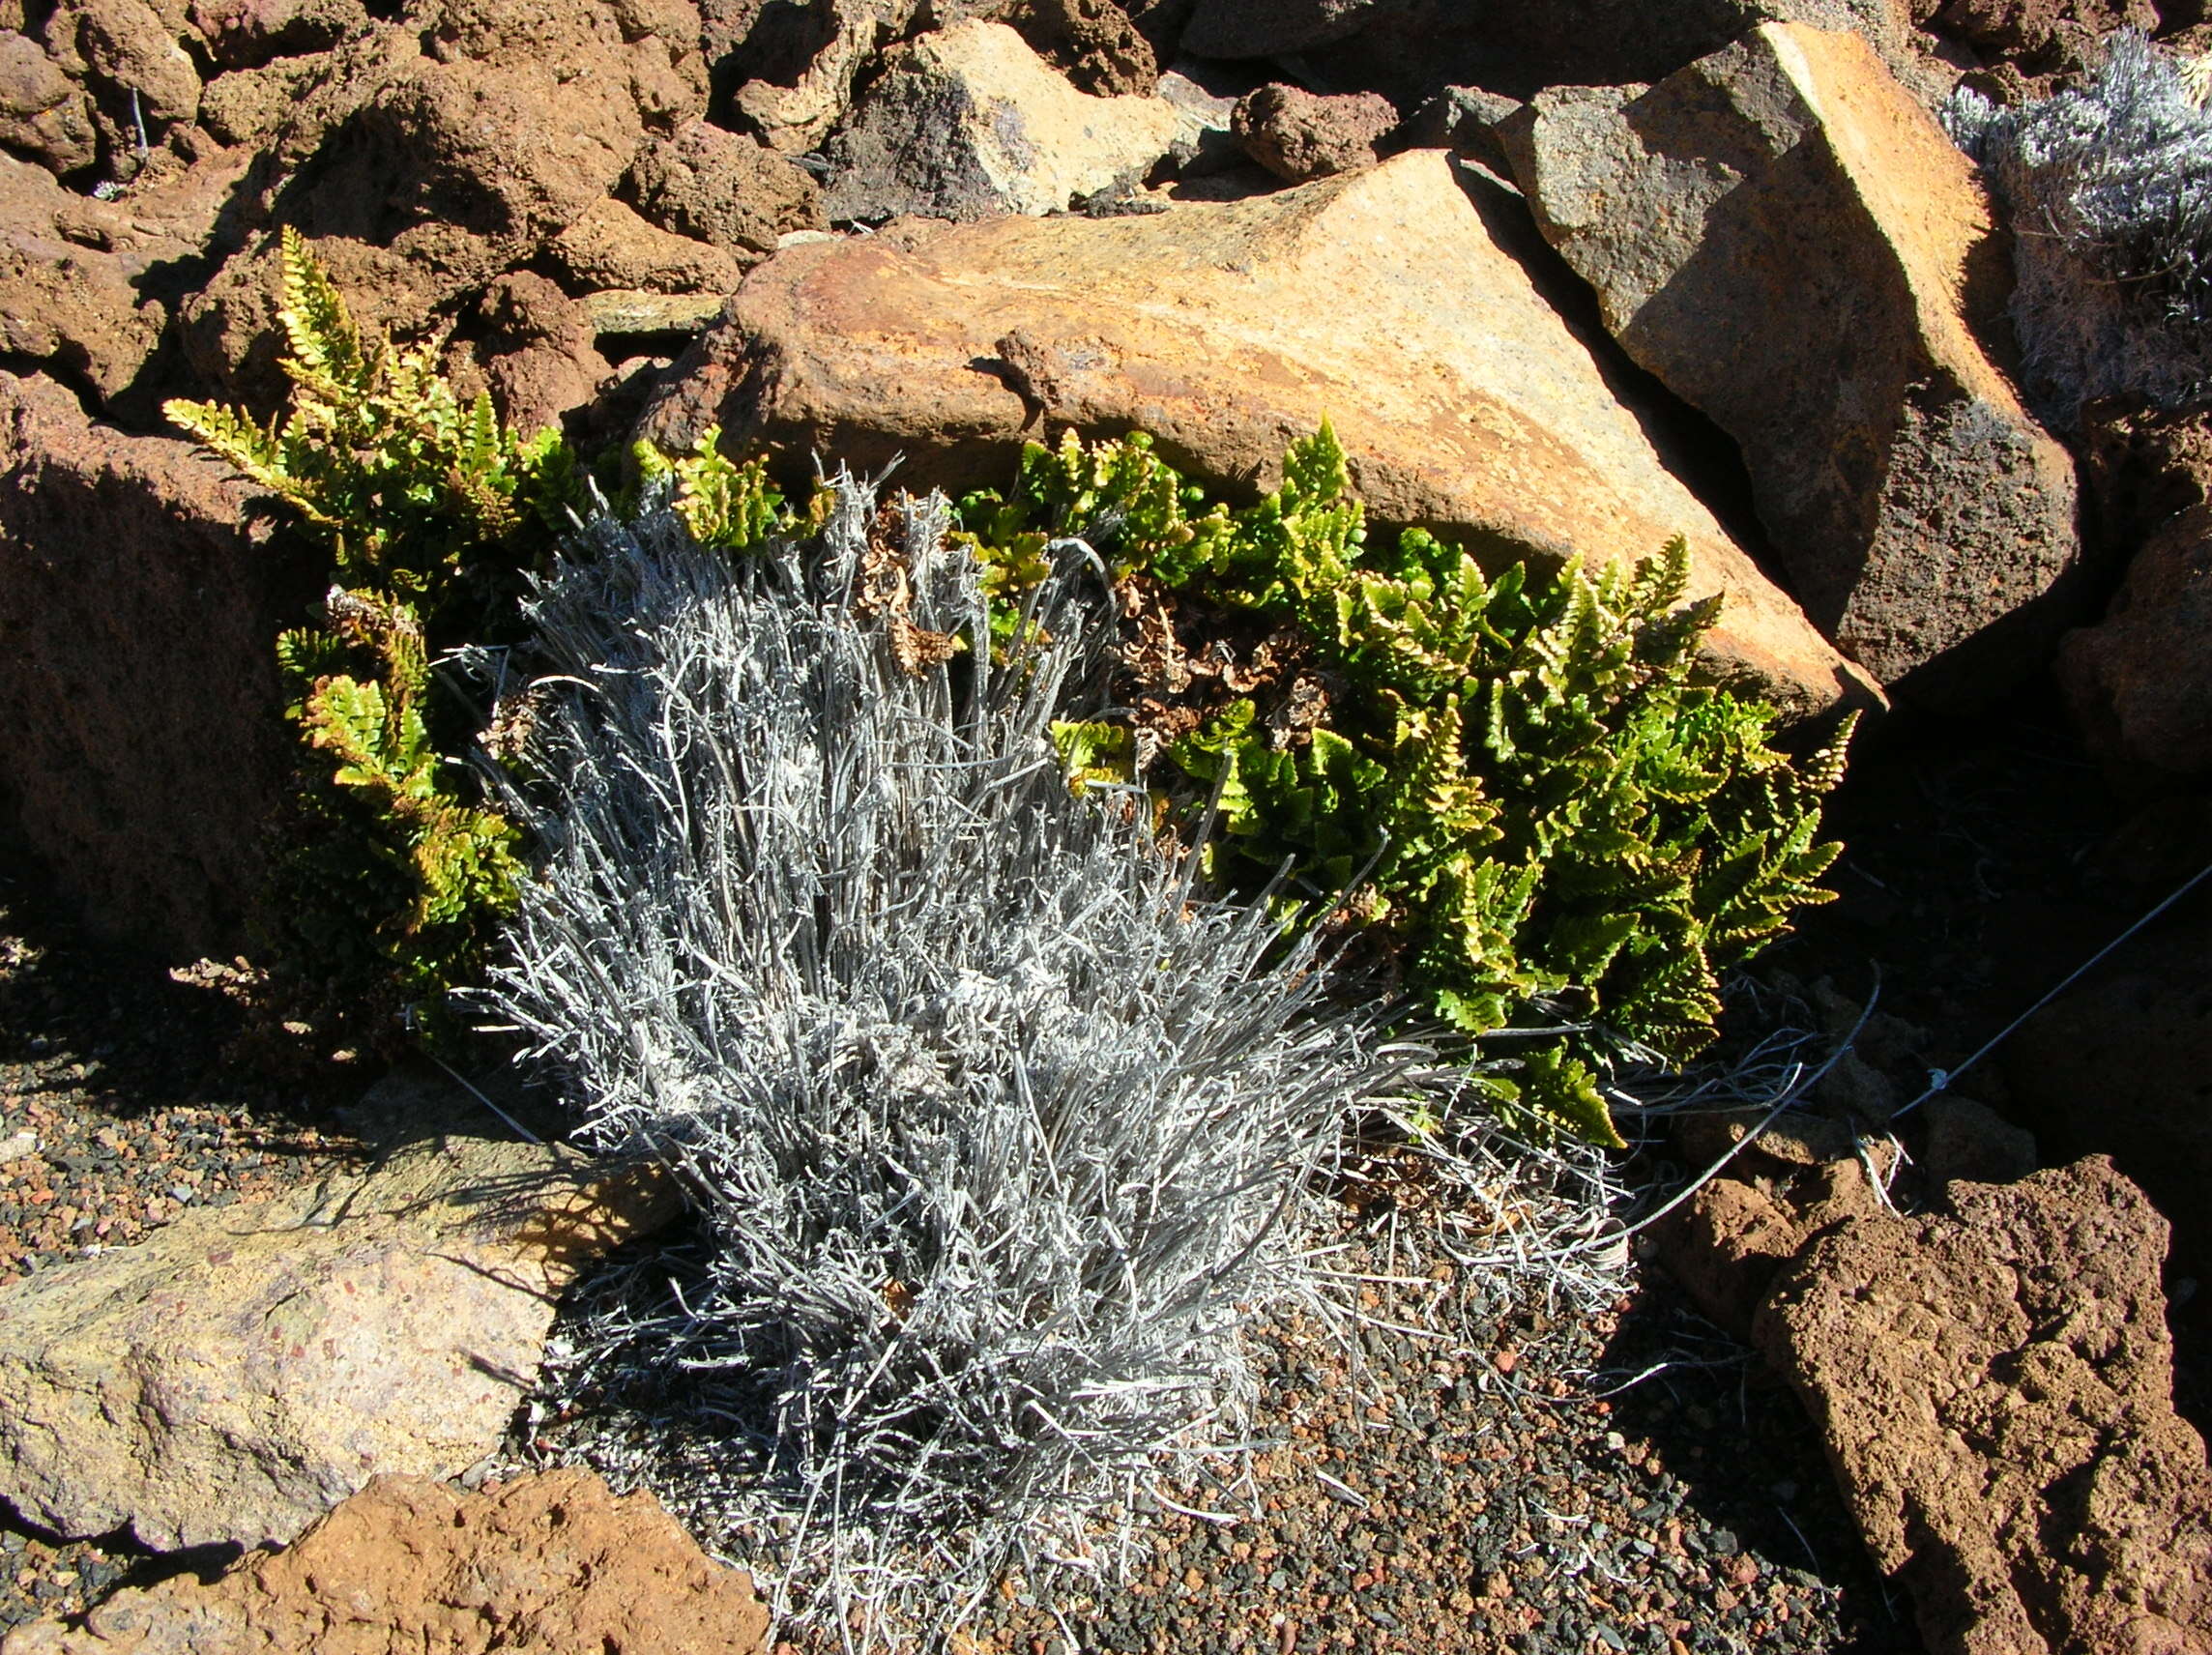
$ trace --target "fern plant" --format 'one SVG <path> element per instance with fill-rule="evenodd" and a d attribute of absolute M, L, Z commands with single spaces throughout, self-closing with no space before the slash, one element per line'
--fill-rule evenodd
<path fill-rule="evenodd" d="M 1681 540 L 1629 567 L 1483 570 L 1473 558 L 1416 529 L 1375 550 L 1335 436 L 1326 426 L 1287 454 L 1282 486 L 1241 512 L 1205 502 L 1140 436 L 1085 446 L 1071 431 L 1056 450 L 1031 447 L 1011 493 L 970 496 L 962 511 L 975 554 L 1014 579 L 1051 536 L 1083 535 L 1109 556 L 1128 613 L 1154 618 L 1151 635 L 1131 640 L 1120 701 L 1135 715 L 1062 726 L 1062 764 L 1082 783 L 1133 779 L 1148 749 L 1168 762 L 1159 797 L 1169 821 L 1186 828 L 1214 810 L 1224 830 L 1209 852 L 1208 872 L 1225 887 L 1256 893 L 1280 878 L 1317 913 L 1365 925 L 1389 944 L 1426 1007 L 1491 1052 L 1476 1083 L 1521 1125 L 1619 1145 L 1599 1081 L 1623 1053 L 1684 1060 L 1714 1037 L 1720 972 L 1782 933 L 1795 909 L 1829 899 L 1818 883 L 1840 849 L 1818 841 L 1821 800 L 1840 777 L 1849 727 L 1800 762 L 1771 747 L 1772 709 L 1692 679 L 1693 652 L 1719 600 L 1685 603 L 1689 553 Z M 1295 648 L 1270 637 L 1237 669 L 1205 666 L 1239 615 L 1296 634 Z M 1287 648 L 1303 652 L 1300 668 L 1268 663 Z"/>
<path fill-rule="evenodd" d="M 364 336 L 303 238 L 287 227 L 281 241 L 283 367 L 294 387 L 288 410 L 260 423 L 242 410 L 180 400 L 165 405 L 170 419 L 276 500 L 292 529 L 324 549 L 335 580 L 318 625 L 284 632 L 276 645 L 292 717 L 306 744 L 286 849 L 274 872 L 272 963 L 325 1031 L 391 1042 L 403 1005 L 433 1012 L 446 990 L 476 975 L 493 921 L 513 905 L 518 833 L 482 797 L 458 756 L 481 722 L 461 697 L 438 695 L 430 663 L 442 648 L 495 639 L 519 589 L 519 573 L 583 498 L 575 455 L 555 430 L 523 439 L 501 425 L 486 395 L 464 401 L 438 371 L 435 347 Z"/>

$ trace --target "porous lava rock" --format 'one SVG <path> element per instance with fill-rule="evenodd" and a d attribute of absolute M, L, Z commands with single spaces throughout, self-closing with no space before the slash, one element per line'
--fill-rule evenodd
<path fill-rule="evenodd" d="M 1285 445 L 1330 420 L 1348 451 L 1355 485 L 1381 521 L 1430 525 L 1490 559 L 1586 557 L 1598 564 L 1653 554 L 1679 534 L 1691 548 L 1694 591 L 1727 595 L 1707 653 L 1713 669 L 1800 711 L 1830 707 L 1861 682 L 1669 469 L 1608 365 L 1610 347 L 1570 329 L 1528 272 L 1541 251 L 1516 197 L 1438 151 L 1416 151 L 1366 170 L 1251 199 L 1123 218 L 1005 218 L 970 225 L 902 222 L 871 237 L 792 247 L 749 274 L 721 323 L 688 352 L 648 412 L 640 434 L 681 450 L 715 421 L 736 441 L 767 440 L 872 468 L 904 454 L 903 479 L 960 487 L 1004 483 L 1024 442 L 1068 424 L 1095 432 L 1151 431 L 1177 462 L 1215 479 L 1277 477 Z"/>
<path fill-rule="evenodd" d="M 249 157 L 218 154 L 189 169 L 164 154 L 168 170 L 157 178 L 151 171 L 127 201 L 103 202 L 64 188 L 44 167 L 0 155 L 0 352 L 22 363 L 38 363 L 106 410 L 126 401 L 161 345 L 180 288 L 221 253 L 224 206 L 246 172 Z M 152 415 L 151 397 L 142 393 L 129 411 L 140 420 Z"/>
<path fill-rule="evenodd" d="M 257 68 L 279 56 L 297 56 L 328 50 L 349 36 L 365 30 L 371 21 L 362 0 L 194 0 L 189 16 L 215 62 L 226 70 Z"/>
<path fill-rule="evenodd" d="M 831 220 L 873 220 L 910 214 L 961 220 L 1064 210 L 1075 198 L 1138 183 L 1173 147 L 1184 123 L 1172 103 L 1154 97 L 1095 98 L 1074 89 L 1006 24 L 973 21 L 918 38 L 887 57 L 883 71 L 828 151 L 833 171 L 823 204 Z"/>
<path fill-rule="evenodd" d="M 771 150 L 796 157 L 814 150 L 846 115 L 856 79 L 882 49 L 904 39 L 921 5 L 921 0 L 823 0 L 810 7 L 748 6 L 745 0 L 709 0 L 708 49 L 718 57 L 717 44 L 743 45 L 771 61 L 735 89 L 736 111 Z M 755 38 L 764 31 L 793 37 L 786 43 L 763 44 Z"/>
<path fill-rule="evenodd" d="M 491 336 L 479 350 L 480 366 L 496 404 L 509 426 L 526 433 L 562 424 L 567 416 L 589 408 L 612 374 L 612 366 L 596 348 L 596 330 L 590 310 L 550 279 L 528 270 L 501 276 L 488 286 L 477 308 Z"/>
<path fill-rule="evenodd" d="M 775 250 L 784 233 L 828 228 L 813 177 L 792 161 L 751 140 L 703 121 L 691 121 L 666 136 L 649 139 L 632 162 L 628 180 L 641 215 L 660 229 L 707 243 L 747 265 Z"/>
<path fill-rule="evenodd" d="M 2109 400 L 2085 409 L 2083 426 L 2094 524 L 2107 557 L 2125 560 L 2123 580 L 2100 622 L 2067 635 L 2058 653 L 2058 676 L 2076 722 L 2095 754 L 2120 769 L 2187 776 L 2212 769 L 2212 411 L 2197 406 L 2168 413 Z"/>
<path fill-rule="evenodd" d="M 286 1542 L 379 1472 L 452 1477 L 494 1449 L 535 1378 L 559 1293 L 590 1259 L 671 1217 L 677 1201 L 667 1181 L 596 1164 L 569 1150 L 478 1136 L 447 1085 L 403 1072 L 382 1084 L 362 1105 L 365 1118 L 407 1123 L 400 1146 L 365 1174 L 342 1174 L 261 1204 L 190 1210 L 142 1242 L 53 1267 L 0 1291 L 0 1495 L 27 1520 L 68 1536 L 101 1535 L 125 1527 L 152 1548 Z"/>
<path fill-rule="evenodd" d="M 1760 514 L 1795 594 L 1826 634 L 1885 684 L 1950 711 L 1985 707 L 2041 668 L 2068 619 L 2079 550 L 2073 461 L 2035 421 L 1982 342 L 2006 300 L 2003 252 L 1973 168 L 1858 36 L 1772 23 L 1650 88 L 1555 88 L 1499 129 L 1544 234 L 1596 292 L 1607 325 L 1630 355 L 1734 437 L 1744 452 Z"/>
<path fill-rule="evenodd" d="M 2103 38 L 2120 27 L 2151 32 L 2166 24 L 2186 22 L 2201 9 L 2197 0 L 1945 0 L 1933 8 L 1924 27 L 1945 40 L 1967 47 L 1974 67 L 1965 76 L 1965 83 L 2004 103 L 2015 104 L 2046 98 L 2103 60 Z"/>
<path fill-rule="evenodd" d="M 146 0 L 65 0 L 47 15 L 42 33 L 47 51 L 65 72 L 92 91 L 118 138 L 129 138 L 117 148 L 128 150 L 143 130 L 150 140 L 160 139 L 170 126 L 191 122 L 198 108 L 201 81 L 197 66 L 180 43 L 182 17 L 169 18 Z"/>
<path fill-rule="evenodd" d="M 90 102 L 79 86 L 62 69 L 38 42 L 16 31 L 0 31 L 0 146 L 61 176 L 91 165 L 99 157 L 99 135 Z"/>
<path fill-rule="evenodd" d="M 264 819 L 282 792 L 290 749 L 270 639 L 321 589 L 306 572 L 286 566 L 249 517 L 247 484 L 182 440 L 132 436 L 91 419 L 66 388 L 45 377 L 0 373 L 0 723 L 11 732 L 0 784 L 10 833 L 97 934 L 130 940 L 178 962 L 235 951 L 258 893 Z"/>
<path fill-rule="evenodd" d="M 472 1493 L 416 1476 L 381 1475 L 324 1517 L 284 1552 L 247 1558 L 210 1583 L 186 1574 L 149 1588 L 124 1587 L 92 1611 L 78 1628 L 48 1619 L 19 1628 L 0 1643 L 0 1655 L 478 1655 L 525 1651 L 555 1655 L 752 1655 L 765 1648 L 770 1619 L 745 1574 L 712 1561 L 647 1492 L 618 1497 L 592 1472 L 560 1468 L 515 1477 Z"/>
<path fill-rule="evenodd" d="M 581 291 L 616 288 L 642 289 L 668 293 L 727 292 L 735 288 L 742 273 L 739 260 L 721 248 L 657 227 L 622 201 L 609 196 L 592 205 L 550 245 L 549 254 L 567 279 Z"/>
<path fill-rule="evenodd" d="M 1115 0 L 1025 0 L 1008 12 L 1004 19 L 1016 28 L 1031 45 L 1082 91 L 1096 96 L 1151 95 L 1159 78 L 1160 65 L 1151 44 Z"/>
<path fill-rule="evenodd" d="M 2212 1640 L 2212 1483 L 2202 1439 L 2172 1408 L 2172 1352 L 2160 1280 L 2168 1227 L 2143 1194 L 2100 1157 L 2003 1185 L 1949 1183 L 1941 1214 L 1860 1217 L 1813 1240 L 1776 1285 L 1755 1320 L 1758 1346 L 1795 1387 L 1819 1425 L 1849 1507 L 1878 1566 L 1909 1589 L 1931 1655 L 2127 1655 L 2202 1649 Z"/>
<path fill-rule="evenodd" d="M 2139 548 L 2101 623 L 2067 635 L 2059 654 L 2059 674 L 2071 707 L 2094 748 L 2112 760 L 2146 770 L 2200 774 L 2212 769 L 2212 505 L 2198 505 L 2168 521 Z"/>
<path fill-rule="evenodd" d="M 1259 88 L 1238 102 L 1231 128 L 1247 154 L 1270 172 L 1292 184 L 1355 169 L 1375 162 L 1378 141 L 1399 124 L 1396 108 L 1378 94 L 1366 93 L 1324 97 L 1279 83 Z"/>

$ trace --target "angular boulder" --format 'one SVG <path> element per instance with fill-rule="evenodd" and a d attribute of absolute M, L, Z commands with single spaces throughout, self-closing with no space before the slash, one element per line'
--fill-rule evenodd
<path fill-rule="evenodd" d="M 2160 1279 L 2168 1227 L 2143 1195 L 2099 1157 L 2005 1185 L 1949 1184 L 1945 1215 L 1862 1217 L 1819 1236 L 1786 1271 L 1756 1318 L 1756 1342 L 1798 1390 L 1820 1429 L 1848 1504 L 1879 1567 L 1910 1590 L 1930 1655 L 2146 1655 L 2212 1647 L 2212 1481 L 2201 1437 L 2172 1408 L 2172 1351 Z"/>
<path fill-rule="evenodd" d="M 46 1270 L 0 1292 L 0 1495 L 27 1520 L 71 1537 L 127 1528 L 152 1548 L 286 1542 L 378 1473 L 452 1477 L 494 1449 L 536 1375 L 559 1292 L 597 1253 L 673 1215 L 671 1186 L 553 1148 L 474 1136 L 480 1114 L 465 1124 L 417 1137 L 364 1175 L 342 1175 L 267 1203 L 190 1211 L 143 1242 Z M 364 1100 L 364 1114 L 430 1124 L 461 1118 L 444 1084 L 395 1077 Z"/>
<path fill-rule="evenodd" d="M 277 557 L 247 518 L 248 485 L 182 440 L 132 436 L 90 419 L 67 390 L 45 377 L 0 374 L 0 725 L 12 733 L 0 755 L 0 833 L 37 857 L 53 894 L 100 933 L 182 961 L 235 952 L 261 883 L 263 824 L 285 786 L 292 739 L 284 724 L 272 642 L 279 625 L 295 624 L 321 584 Z"/>
<path fill-rule="evenodd" d="M 1858 35 L 1770 23 L 1653 86 L 1551 89 L 1499 130 L 1546 237 L 1595 290 L 1608 327 L 1635 360 L 1711 418 L 1742 446 L 1761 515 L 1795 594 L 1826 634 L 1885 684 L 1951 711 L 1986 706 L 2044 664 L 2067 615 L 2079 554 L 2074 470 L 2068 453 L 2032 420 L 1976 331 L 1999 317 L 2005 297 L 2004 262 L 1986 199 L 1969 164 Z"/>
<path fill-rule="evenodd" d="M 414 1476 L 378 1476 L 278 1554 L 247 1557 L 210 1584 L 187 1574 L 147 1588 L 125 1587 L 94 1609 L 80 1628 L 48 1619 L 20 1627 L 0 1642 L 0 1655 L 492 1655 L 492 1651 L 617 1652 L 624 1655 L 748 1655 L 766 1648 L 769 1617 L 744 1573 L 713 1561 L 647 1492 L 618 1497 L 592 1472 L 562 1469 L 525 1475 L 470 1493 Z"/>
<path fill-rule="evenodd" d="M 641 435 L 684 448 L 716 420 L 735 440 L 767 439 L 872 467 L 905 455 L 902 479 L 957 488 L 1006 482 L 1021 444 L 1067 424 L 1102 434 L 1145 428 L 1178 463 L 1215 480 L 1274 478 L 1286 444 L 1332 421 L 1360 491 L 1381 522 L 1429 525 L 1488 559 L 1586 557 L 1598 565 L 1656 552 L 1677 534 L 1691 545 L 1697 591 L 1728 595 L 1707 652 L 1712 667 L 1799 711 L 1830 707 L 1862 682 L 1669 469 L 1609 365 L 1610 346 L 1577 334 L 1544 295 L 1527 261 L 1545 257 L 1511 192 L 1434 150 L 1264 197 L 1125 218 L 1011 218 L 968 225 L 899 223 L 872 237 L 791 247 L 750 273 L 719 325 L 691 348 L 645 416 Z"/>
<path fill-rule="evenodd" d="M 1063 210 L 1077 197 L 1139 183 L 1182 132 L 1183 120 L 1172 103 L 1156 97 L 1096 97 L 1078 91 L 1039 57 L 1015 30 L 1001 23 L 973 21 L 921 37 L 888 56 L 882 73 L 828 150 L 834 170 L 823 205 L 832 220 L 877 219 L 909 213 L 962 221 L 1011 213 L 1039 214 Z"/>

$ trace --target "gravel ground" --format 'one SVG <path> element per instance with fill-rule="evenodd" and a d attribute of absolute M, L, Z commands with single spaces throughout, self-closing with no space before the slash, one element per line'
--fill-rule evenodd
<path fill-rule="evenodd" d="M 972 1655 L 1086 1655 L 1119 1651 L 1528 1650 L 1908 1650 L 1917 1646 L 1863 1560 L 1801 1409 L 1742 1352 L 1703 1325 L 1655 1279 L 1597 1317 L 1548 1314 L 1531 1296 L 1480 1302 L 1388 1257 L 1348 1254 L 1347 1270 L 1384 1277 L 1358 1290 L 1362 1324 L 1350 1345 L 1303 1320 L 1260 1328 L 1253 1342 L 1262 1393 L 1248 1481 L 1179 1492 L 1178 1504 L 1241 1514 L 1234 1525 L 1199 1521 L 1157 1506 L 1132 1513 L 1121 1577 L 1007 1578 L 954 1648 Z M 0 926 L 0 1283 L 144 1234 L 193 1204 L 224 1205 L 290 1187 L 359 1152 L 318 1098 L 244 1078 L 221 1061 L 232 1017 L 218 1000 L 94 953 Z M 78 1613 L 111 1590 L 223 1558 L 149 1555 L 125 1538 L 61 1544 L 0 1515 L 0 1630 L 39 1614 Z M 787 1645 L 784 1655 L 817 1655 L 833 1640 Z"/>
<path fill-rule="evenodd" d="M 1301 1316 L 1258 1328 L 1252 1346 L 1261 1392 L 1247 1471 L 1100 1514 L 1091 1538 L 1101 1568 L 1007 1575 L 948 1647 L 957 1655 L 1171 1655 L 1218 1650 L 1272 1655 L 1332 1651 L 1910 1651 L 1919 1647 L 1906 1604 L 1890 1601 L 1859 1547 L 1803 1409 L 1742 1350 L 1697 1318 L 1663 1279 L 1633 1270 L 1630 1292 L 1595 1316 L 1545 1308 L 1537 1292 L 1452 1282 L 1357 1236 L 1337 1265 L 1361 1282 L 1350 1339 Z M 700 1468 L 730 1454 L 622 1411 L 597 1395 L 582 1412 L 560 1411 L 550 1393 L 534 1425 L 517 1429 L 509 1464 L 593 1464 L 620 1487 L 648 1486 L 714 1552 L 773 1579 L 776 1536 L 733 1517 Z M 830 1655 L 848 1646 L 840 1636 L 785 1629 L 777 1655 Z M 912 1634 L 911 1620 L 854 1621 L 862 1647 L 868 1631 Z M 1235 1521 L 1194 1519 L 1177 1505 Z"/>
<path fill-rule="evenodd" d="M 224 1205 L 293 1188 L 348 1159 L 358 1147 L 335 1127 L 315 1124 L 317 1100 L 242 1077 L 221 1061 L 234 1015 L 213 995 L 173 985 L 157 971 L 20 930 L 0 910 L 0 1286 L 94 1251 L 138 1240 L 192 1205 Z M 20 1524 L 0 1503 L 0 1631 L 40 1614 L 79 1612 L 126 1578 L 137 1584 L 208 1558 L 151 1558 L 123 1536 L 100 1544 L 59 1543 Z"/>
<path fill-rule="evenodd" d="M 1311 1325 L 1269 1327 L 1255 1342 L 1265 1391 L 1258 1434 L 1281 1440 L 1252 1466 L 1260 1513 L 1231 1526 L 1162 1513 L 1130 1578 L 1109 1588 L 1054 1582 L 1057 1615 L 1013 1579 L 973 1631 L 974 1650 L 1032 1655 L 1221 1650 L 1314 1655 L 1324 1651 L 1909 1651 L 1919 1644 L 1865 1561 L 1805 1417 L 1793 1400 L 1655 1284 L 1640 1287 L 1609 1314 L 1552 1322 L 1525 1307 L 1479 1343 L 1403 1332 L 1427 1317 L 1432 1291 L 1403 1283 L 1367 1289 L 1355 1363 Z M 1177 1503 L 1228 1509 L 1227 1495 L 1192 1488 Z M 1662 1360 L 1674 1365 L 1622 1391 L 1621 1383 Z"/>

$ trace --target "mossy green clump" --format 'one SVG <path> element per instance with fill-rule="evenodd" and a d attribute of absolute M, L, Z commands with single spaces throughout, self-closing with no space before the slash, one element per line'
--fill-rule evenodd
<path fill-rule="evenodd" d="M 1425 1007 L 1486 1045 L 1477 1082 L 1510 1118 L 1618 1146 L 1599 1081 L 1623 1054 L 1682 1061 L 1714 1038 L 1720 973 L 1783 932 L 1793 910 L 1829 899 L 1817 884 L 1840 849 L 1818 841 L 1821 800 L 1840 777 L 1848 724 L 1812 757 L 1795 761 L 1772 746 L 1773 709 L 1693 679 L 1693 653 L 1719 601 L 1684 602 L 1689 555 L 1680 540 L 1632 567 L 1483 570 L 1472 557 L 1417 529 L 1373 548 L 1335 437 L 1327 428 L 1288 452 L 1282 486 L 1244 511 L 1206 503 L 1144 438 L 1029 449 L 1013 491 L 966 500 L 962 515 L 979 557 L 1017 575 L 1054 536 L 1084 536 L 1110 559 L 1129 611 L 1166 620 L 1127 650 L 1126 716 L 1062 726 L 1061 760 L 1080 783 L 1128 778 L 1147 740 L 1168 763 L 1167 818 L 1188 830 L 1211 808 L 1225 829 L 1208 851 L 1208 869 L 1224 886 L 1254 893 L 1276 886 L 1387 939 Z M 1208 633 L 1244 619 L 1287 628 L 1250 653 L 1242 694 L 1230 671 L 1190 694 Z"/>

